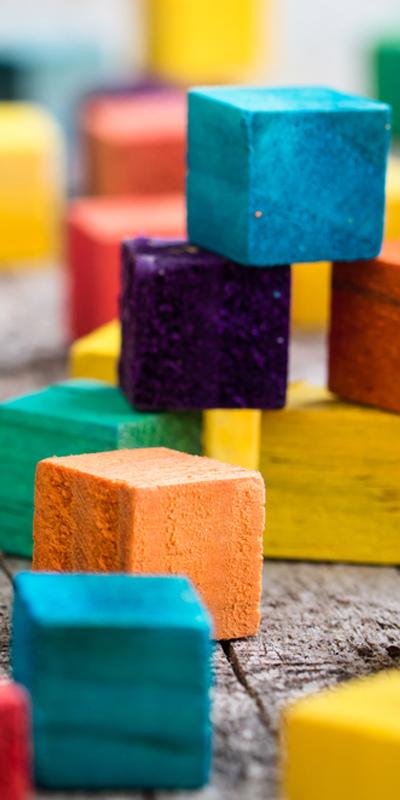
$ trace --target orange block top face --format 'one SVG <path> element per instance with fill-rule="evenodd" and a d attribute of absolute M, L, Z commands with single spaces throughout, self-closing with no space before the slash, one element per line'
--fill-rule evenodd
<path fill-rule="evenodd" d="M 111 142 L 124 144 L 128 142 L 143 140 L 147 141 L 172 138 L 172 139 L 185 137 L 186 129 L 187 102 L 185 94 L 177 93 L 154 93 L 133 97 L 105 97 L 90 102 L 82 114 L 81 122 L 83 130 L 91 136 Z"/>
<path fill-rule="evenodd" d="M 329 388 L 343 398 L 393 411 L 400 411 L 400 373 L 398 367 L 400 360 L 400 242 L 387 242 L 377 259 L 365 262 L 334 264 L 332 285 L 331 325 L 329 343 Z"/>
<path fill-rule="evenodd" d="M 259 625 L 265 492 L 261 474 L 209 459 L 160 448 L 150 448 L 47 459 L 38 465 L 36 481 L 34 533 L 34 569 L 49 571 L 121 571 L 156 574 L 168 573 L 188 575 L 203 597 L 213 616 L 216 638 L 234 638 L 256 634 Z"/>
<path fill-rule="evenodd" d="M 166 194 L 153 196 L 145 195 L 141 196 L 84 198 L 74 201 L 70 207 L 67 220 L 68 225 L 75 227 L 94 239 L 112 241 L 119 245 L 124 237 L 134 238 L 140 235 L 177 238 L 185 238 L 186 224 L 186 212 L 184 195 L 178 194 Z"/>

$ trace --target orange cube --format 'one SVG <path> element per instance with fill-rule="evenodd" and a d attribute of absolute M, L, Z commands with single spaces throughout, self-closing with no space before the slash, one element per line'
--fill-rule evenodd
<path fill-rule="evenodd" d="M 144 448 L 47 459 L 39 463 L 36 478 L 33 569 L 40 571 L 167 573 L 187 575 L 198 589 L 213 616 L 217 640 L 255 635 L 259 627 L 262 566 L 262 537 L 264 521 L 264 484 L 260 473 L 199 456 L 194 456 L 164 448 Z"/>
<path fill-rule="evenodd" d="M 185 184 L 186 120 L 186 97 L 182 92 L 164 92 L 139 93 L 135 96 L 112 96 L 95 99 L 88 103 L 81 115 L 81 124 L 83 159 L 83 169 L 86 176 L 86 189 L 89 194 L 102 194 L 117 195 L 133 193 L 160 193 L 183 192 Z"/>
<path fill-rule="evenodd" d="M 329 349 L 329 388 L 342 398 L 400 413 L 400 241 L 386 243 L 379 257 L 370 261 L 335 264 L 333 271 L 331 325 Z"/>
<path fill-rule="evenodd" d="M 71 339 L 75 340 L 118 316 L 118 303 L 120 276 L 120 252 L 122 240 L 127 237 L 133 238 L 143 234 L 163 238 L 185 238 L 185 203 L 182 195 L 160 195 L 155 197 L 95 198 L 80 199 L 71 204 L 67 221 L 68 256 L 67 263 L 69 290 L 69 327 Z"/>

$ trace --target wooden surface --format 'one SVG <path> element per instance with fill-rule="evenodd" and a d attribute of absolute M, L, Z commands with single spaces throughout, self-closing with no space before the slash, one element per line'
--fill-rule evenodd
<path fill-rule="evenodd" d="M 243 800 L 279 800 L 277 735 L 281 710 L 289 700 L 349 678 L 389 667 L 400 667 L 400 574 L 397 569 L 319 564 L 268 562 L 264 568 L 263 619 L 260 634 L 254 639 L 215 646 L 214 659 L 216 682 L 214 697 L 214 770 L 212 784 L 202 792 L 171 794 L 156 792 L 99 795 L 105 800 L 136 798 L 158 800 Z M 65 373 L 65 349 L 60 314 L 62 285 L 58 273 L 42 273 L 25 279 L 0 276 L 0 397 L 4 398 L 63 377 Z M 295 341 L 292 354 L 292 376 L 322 379 L 324 354 L 322 340 L 303 339 Z M 0 574 L 0 674 L 6 675 L 8 668 L 9 613 L 12 587 L 3 569 Z M 91 796 L 83 793 L 68 794 L 37 792 L 38 800 L 56 800 L 69 797 L 80 800 Z M 29 567 L 29 562 L 6 558 L 5 564 L 12 572 Z M 35 302 L 40 311 L 34 314 Z"/>

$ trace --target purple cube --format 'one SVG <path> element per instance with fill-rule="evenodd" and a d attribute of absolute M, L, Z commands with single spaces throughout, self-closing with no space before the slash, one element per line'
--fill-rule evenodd
<path fill-rule="evenodd" d="M 122 345 L 119 369 L 120 387 L 135 407 L 146 410 L 166 409 L 179 410 L 218 408 L 251 408 L 268 409 L 282 407 L 285 403 L 287 377 L 290 297 L 290 266 L 263 269 L 242 266 L 185 242 L 138 238 L 123 244 L 122 288 L 120 305 L 122 326 Z"/>

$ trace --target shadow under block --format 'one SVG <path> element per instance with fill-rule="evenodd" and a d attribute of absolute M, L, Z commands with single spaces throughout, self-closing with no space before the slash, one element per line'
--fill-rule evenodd
<path fill-rule="evenodd" d="M 32 696 L 36 783 L 55 789 L 192 788 L 202 786 L 208 780 L 211 748 L 210 700 L 211 668 L 211 627 L 208 615 L 187 578 L 110 575 L 58 575 L 22 573 L 16 576 L 13 616 L 12 667 L 14 678 L 27 687 Z"/>
<path fill-rule="evenodd" d="M 0 102 L 0 268 L 26 267 L 28 261 L 30 268 L 58 258 L 60 249 L 61 217 L 63 198 L 63 145 L 61 133 L 55 121 L 44 111 L 30 104 Z"/>
<path fill-rule="evenodd" d="M 318 88 L 290 88 L 204 87 L 189 91 L 188 166 L 188 234 L 191 241 L 245 265 L 268 266 L 283 264 L 371 258 L 379 254 L 383 233 L 385 173 L 390 137 L 390 107 L 374 101 Z"/>
<path fill-rule="evenodd" d="M 94 381 L 66 381 L 65 382 L 0 404 L 0 457 L 5 467 L 0 488 L 0 550 L 28 557 L 32 555 L 32 528 L 35 473 L 37 462 L 55 454 L 60 456 L 123 448 L 166 446 L 194 453 L 201 453 L 201 416 L 196 414 L 141 413 L 134 410 L 116 388 Z"/>
<path fill-rule="evenodd" d="M 216 409 L 203 412 L 203 423 L 202 442 L 204 455 L 232 464 L 255 470 L 259 467 L 261 412 L 257 410 L 241 409 Z M 70 349 L 69 364 L 71 378 L 90 378 L 108 382 L 115 386 L 118 382 L 118 365 L 121 338 L 119 321 L 115 320 L 75 342 Z"/>
<path fill-rule="evenodd" d="M 266 482 L 268 506 L 267 525 L 264 537 L 264 554 L 269 557 L 289 559 L 391 564 L 400 564 L 399 512 L 400 502 L 400 468 L 398 454 L 400 430 L 400 417 L 370 408 L 344 403 L 323 390 L 301 384 L 294 384 L 289 393 L 289 405 L 280 412 L 264 412 L 262 420 L 261 462 L 260 470 Z"/>
<path fill-rule="evenodd" d="M 70 305 L 69 314 L 69 326 L 72 339 L 77 338 L 114 319 L 118 314 L 118 298 L 120 291 L 120 255 L 122 239 L 129 237 L 144 235 L 176 238 L 185 235 L 185 203 L 182 195 L 162 195 L 157 197 L 89 198 L 74 201 L 70 207 L 67 223 L 68 254 L 67 263 Z"/>
<path fill-rule="evenodd" d="M 220 0 L 216 3 L 212 0 L 148 0 L 147 6 L 149 45 L 148 65 L 151 72 L 166 78 L 185 83 L 191 83 L 242 80 L 258 66 L 262 44 L 260 32 L 264 30 L 264 18 L 265 0 Z"/>
<path fill-rule="evenodd" d="M 393 109 L 393 134 L 400 137 L 400 87 L 399 83 L 400 65 L 400 30 L 397 35 L 384 39 L 377 43 L 373 56 L 375 92 L 380 100 L 390 104 Z"/>
<path fill-rule="evenodd" d="M 400 796 L 400 775 L 398 767 L 398 755 L 400 748 L 400 672 L 390 671 L 359 680 L 353 680 L 338 687 L 301 700 L 289 707 L 285 715 L 283 728 L 285 792 L 286 800 L 375 800 L 391 800 Z"/>
<path fill-rule="evenodd" d="M 72 572 L 122 572 L 187 575 L 200 593 L 213 618 L 216 639 L 228 639 L 254 635 L 259 627 L 262 561 L 262 533 L 264 522 L 264 484 L 260 474 L 213 460 L 161 448 L 147 448 L 48 459 L 39 463 L 36 475 L 33 570 Z"/>
<path fill-rule="evenodd" d="M 290 267 L 271 270 L 244 269 L 239 265 L 183 242 L 174 243 L 141 238 L 124 242 L 121 297 L 122 343 L 119 373 L 121 388 L 135 407 L 146 409 L 272 408 L 284 405 L 286 393 L 288 351 L 290 291 Z"/>
<path fill-rule="evenodd" d="M 88 181 L 87 192 L 91 194 L 112 195 L 185 192 L 186 114 L 186 96 L 178 91 L 159 91 L 131 96 L 97 99 L 88 104 L 81 116 L 81 130 L 83 146 L 84 167 Z"/>
<path fill-rule="evenodd" d="M 387 243 L 378 259 L 364 263 L 344 264 L 335 264 L 333 272 L 331 320 L 329 343 L 329 388 L 338 395 L 349 400 L 400 413 L 400 241 Z"/>
<path fill-rule="evenodd" d="M 2 679 L 0 686 L 0 795 L 2 800 L 28 800 L 32 797 L 31 778 L 31 721 L 30 702 L 24 689 L 16 684 Z"/>

